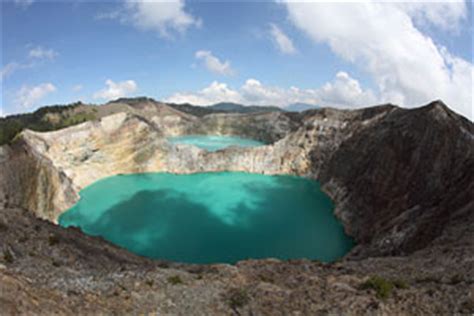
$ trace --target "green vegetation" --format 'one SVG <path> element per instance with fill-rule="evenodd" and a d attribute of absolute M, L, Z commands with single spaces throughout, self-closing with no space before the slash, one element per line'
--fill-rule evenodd
<path fill-rule="evenodd" d="M 4 118 L 0 118 L 0 146 L 6 144 L 12 143 L 17 135 L 24 129 L 30 129 L 36 131 L 51 131 L 56 130 L 81 123 L 87 121 L 96 119 L 96 110 L 92 108 L 89 108 L 79 102 L 68 105 L 60 105 L 45 107 L 39 109 L 32 113 L 13 115 Z"/>
<path fill-rule="evenodd" d="M 246 305 L 250 301 L 250 297 L 246 289 L 232 288 L 228 293 L 228 303 L 231 308 L 234 309 L 240 308 Z"/>
<path fill-rule="evenodd" d="M 385 279 L 379 276 L 371 276 L 368 280 L 361 284 L 360 288 L 364 290 L 371 289 L 375 290 L 377 298 L 382 299 L 387 299 L 391 294 L 395 288 L 404 289 L 408 288 L 408 284 L 404 281 L 399 279 L 391 280 Z"/>
<path fill-rule="evenodd" d="M 88 121 L 95 119 L 95 114 L 91 113 L 79 113 L 65 118 L 62 124 L 63 128 L 64 127 L 75 125 Z"/>
<path fill-rule="evenodd" d="M 0 145 L 3 145 L 9 143 L 14 139 L 16 135 L 22 131 L 25 125 L 21 122 L 15 119 L 0 119 Z"/>
<path fill-rule="evenodd" d="M 168 282 L 172 284 L 173 285 L 183 284 L 183 282 L 179 275 L 173 275 L 175 276 L 171 276 L 168 278 Z"/>

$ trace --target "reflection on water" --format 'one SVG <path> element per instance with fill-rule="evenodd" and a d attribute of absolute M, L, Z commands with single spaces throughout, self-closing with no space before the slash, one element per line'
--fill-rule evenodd
<path fill-rule="evenodd" d="M 112 177 L 97 182 L 81 191 L 81 199 L 76 205 L 61 216 L 59 221 L 62 226 L 78 226 L 88 234 L 102 236 L 112 242 L 143 256 L 193 263 L 233 262 L 249 258 L 277 257 L 282 259 L 293 258 L 306 258 L 332 261 L 344 255 L 352 246 L 352 240 L 345 235 L 342 227 L 332 213 L 333 205 L 327 196 L 321 192 L 317 182 L 292 176 L 271 176 L 255 174 L 224 172 L 183 175 L 160 173 L 125 175 Z"/>

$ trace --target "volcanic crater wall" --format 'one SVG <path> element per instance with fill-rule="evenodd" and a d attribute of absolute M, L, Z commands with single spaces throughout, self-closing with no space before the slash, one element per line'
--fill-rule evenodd
<path fill-rule="evenodd" d="M 146 104 L 131 111 L 120 111 L 97 120 L 54 132 L 40 133 L 25 130 L 12 145 L 1 147 L 0 158 L 1 169 L 0 180 L 1 192 L 7 195 L 8 202 L 30 210 L 40 217 L 55 222 L 60 214 L 77 202 L 81 189 L 99 179 L 118 174 L 144 172 L 162 172 L 185 173 L 223 171 L 240 171 L 268 174 L 294 174 L 318 179 L 336 205 L 335 213 L 342 221 L 346 230 L 359 244 L 350 255 L 355 256 L 383 255 L 410 252 L 429 244 L 453 219 L 470 218 L 474 211 L 472 196 L 469 192 L 474 192 L 473 167 L 474 129 L 472 123 L 452 112 L 439 101 L 415 110 L 405 110 L 389 105 L 351 111 L 328 109 L 308 111 L 303 113 L 215 114 L 198 117 L 182 113 L 163 104 Z M 252 148 L 229 148 L 215 152 L 207 152 L 191 145 L 172 145 L 166 141 L 166 136 L 197 134 L 237 135 L 266 141 L 269 145 Z"/>

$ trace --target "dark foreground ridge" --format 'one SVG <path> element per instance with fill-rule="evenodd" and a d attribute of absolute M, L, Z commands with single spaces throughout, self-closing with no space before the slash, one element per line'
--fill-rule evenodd
<path fill-rule="evenodd" d="M 17 144 L 2 147 L 0 183 L 3 183 L 0 200 L 0 305 L 5 314 L 158 313 L 172 315 L 452 314 L 452 313 L 474 313 L 474 124 L 451 111 L 440 100 L 410 111 L 387 105 L 348 112 L 331 109 L 310 110 L 300 114 L 278 114 L 279 119 L 287 123 L 277 131 L 268 129 L 255 134 L 273 141 L 279 140 L 272 152 L 285 149 L 286 143 L 292 143 L 291 152 L 301 147 L 300 155 L 308 158 L 296 166 L 294 171 L 320 180 L 323 187 L 336 203 L 336 213 L 348 232 L 359 244 L 340 263 L 324 264 L 308 260 L 248 260 L 235 265 L 185 265 L 179 263 L 153 261 L 135 256 L 98 238 L 87 236 L 76 229 L 65 229 L 36 217 L 34 213 L 21 205 L 15 197 L 28 196 L 21 192 L 14 192 L 13 184 L 19 184 L 15 191 L 30 190 L 20 179 L 15 179 L 11 154 L 20 159 L 20 151 L 28 149 L 21 136 Z M 248 116 L 258 115 L 260 121 L 262 114 L 240 114 L 232 117 L 232 124 L 253 122 Z M 123 101 L 99 111 L 117 112 L 116 106 L 124 108 Z M 204 115 L 200 122 L 215 122 L 215 119 Z M 219 156 L 238 154 L 230 150 L 218 154 Z M 140 102 L 128 106 L 134 109 L 140 108 Z M 44 167 L 31 168 L 47 174 Z M 222 114 L 209 114 L 222 120 Z M 9 179 L 9 190 L 4 182 Z"/>

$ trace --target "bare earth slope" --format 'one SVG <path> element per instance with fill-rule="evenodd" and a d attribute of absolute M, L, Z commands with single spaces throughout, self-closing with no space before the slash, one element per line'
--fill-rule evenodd
<path fill-rule="evenodd" d="M 474 312 L 474 132 L 473 124 L 452 112 L 439 101 L 414 110 L 406 110 L 390 105 L 352 111 L 328 109 L 311 110 L 301 113 L 211 114 L 200 117 L 182 113 L 161 103 L 146 100 L 137 104 L 110 105 L 101 119 L 54 132 L 42 133 L 24 131 L 14 144 L 0 148 L 0 250 L 4 251 L 0 259 L 0 306 L 9 313 L 100 313 L 157 312 L 161 314 L 250 314 L 254 315 L 350 313 L 356 314 L 433 313 Z M 335 202 L 337 215 L 358 244 L 341 262 L 326 264 L 304 260 L 286 262 L 271 259 L 239 262 L 236 266 L 224 265 L 195 266 L 153 261 L 137 257 L 102 240 L 83 235 L 80 231 L 62 228 L 52 224 L 61 213 L 76 202 L 81 188 L 103 177 L 121 173 L 164 171 L 181 173 L 230 170 L 275 174 L 295 174 L 318 179 Z M 256 148 L 229 148 L 212 154 L 188 145 L 171 146 L 164 136 L 199 133 L 247 136 L 266 141 L 269 145 Z M 382 281 L 366 280 L 375 275 L 383 277 Z"/>

